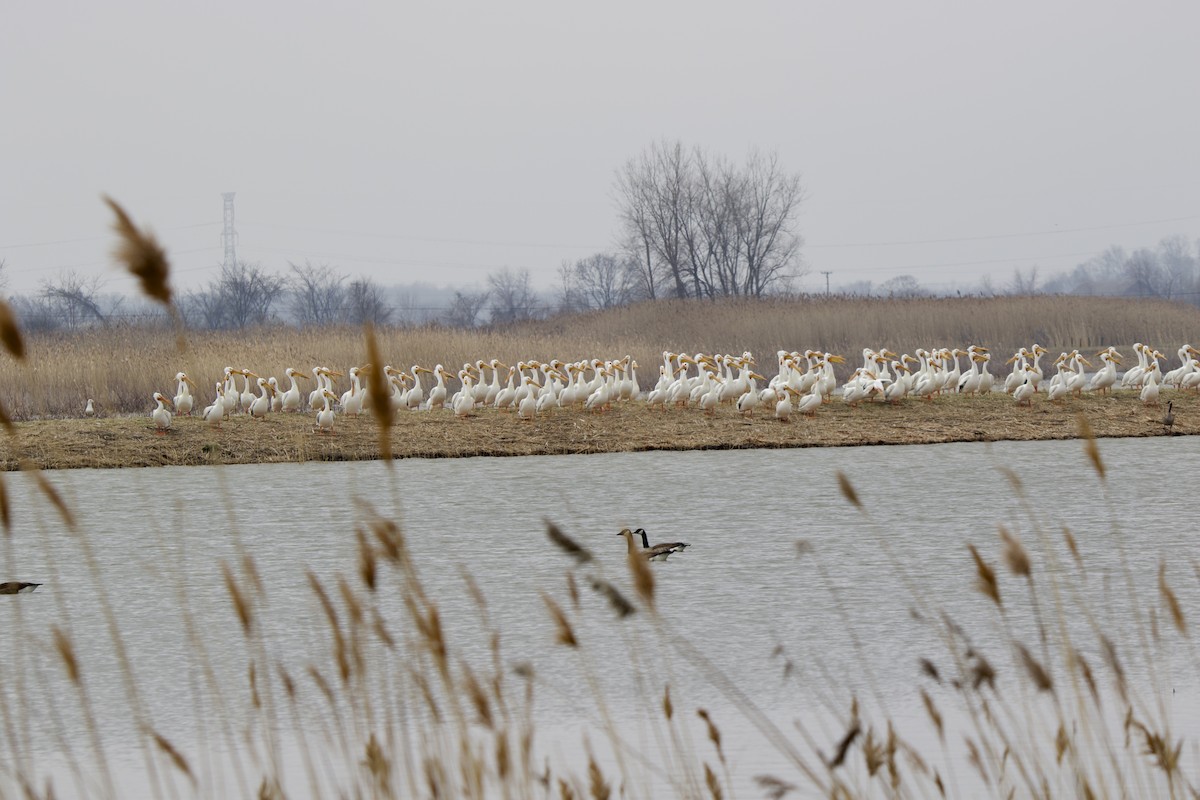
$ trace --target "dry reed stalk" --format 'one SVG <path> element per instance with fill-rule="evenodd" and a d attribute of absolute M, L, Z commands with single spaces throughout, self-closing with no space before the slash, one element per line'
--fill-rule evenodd
<path fill-rule="evenodd" d="M 358 555 L 358 574 L 363 583 L 372 593 L 376 591 L 377 569 L 377 562 L 374 548 L 369 543 L 361 526 L 355 526 L 355 532 Z"/>
<path fill-rule="evenodd" d="M 968 548 L 974 561 L 976 569 L 976 589 L 993 601 L 997 606 L 1002 608 L 1002 604 L 995 572 L 984 560 L 974 545 L 969 544 Z"/>
<path fill-rule="evenodd" d="M 1054 691 L 1053 681 L 1048 671 L 1041 663 L 1037 661 L 1023 644 L 1016 643 L 1021 662 L 1038 691 L 1050 692 Z"/>
<path fill-rule="evenodd" d="M 118 236 L 118 242 L 113 252 L 114 258 L 125 266 L 130 273 L 139 279 L 143 293 L 169 307 L 172 301 L 172 292 L 169 285 L 169 265 L 165 251 L 149 231 L 139 231 L 123 208 L 111 198 L 104 196 L 103 200 L 117 216 L 113 226 Z"/>
<path fill-rule="evenodd" d="M 74 648 L 67 634 L 55 625 L 51 625 L 55 649 L 64 665 L 69 680 L 78 687 L 81 686 L 81 676 Z"/>
<path fill-rule="evenodd" d="M 373 326 L 368 322 L 364 327 L 364 335 L 368 364 L 366 372 L 368 396 L 372 399 L 370 411 L 379 428 L 379 457 L 386 462 L 389 469 L 393 468 L 392 461 L 392 446 L 390 434 L 395 416 L 391 401 L 391 390 L 384 376 L 382 361 Z"/>
<path fill-rule="evenodd" d="M 555 624 L 556 635 L 555 642 L 574 648 L 579 646 L 573 629 L 560 606 L 547 594 L 542 593 L 542 598 Z"/>
<path fill-rule="evenodd" d="M 1014 575 L 1031 578 L 1031 563 L 1027 552 L 1018 538 L 1001 525 L 999 529 L 1000 536 L 1004 544 L 1003 553 L 1003 559 L 1010 570 Z"/>
<path fill-rule="evenodd" d="M 589 584 L 593 590 L 602 595 L 619 618 L 625 618 L 637 612 L 635 606 L 626 599 L 614 585 L 600 578 L 592 577 Z"/>
<path fill-rule="evenodd" d="M 626 559 L 633 581 L 635 592 L 645 606 L 653 613 L 655 609 L 655 579 L 648 560 L 640 555 L 638 551 L 630 549 L 627 555 Z"/>
<path fill-rule="evenodd" d="M 844 498 L 854 506 L 862 511 L 862 505 L 859 499 L 856 491 L 847 476 L 839 470 L 836 474 L 839 489 Z"/>
<path fill-rule="evenodd" d="M 227 562 L 222 559 L 221 566 L 223 578 L 227 591 L 231 598 L 236 613 L 243 630 L 243 634 L 247 637 L 251 635 L 253 623 L 253 613 L 247 600 L 239 585 L 237 580 Z"/>
<path fill-rule="evenodd" d="M 1179 601 L 1175 594 L 1166 581 L 1166 562 L 1161 560 L 1158 575 L 1158 587 L 1164 602 L 1176 627 L 1184 637 L 1188 636 L 1186 620 Z"/>
<path fill-rule="evenodd" d="M 591 552 L 571 538 L 549 519 L 545 520 L 547 534 L 551 542 L 581 565 L 590 562 L 593 557 Z"/>
<path fill-rule="evenodd" d="M 173 746 L 169 740 L 153 729 L 149 729 L 148 732 L 158 748 L 168 757 L 176 769 L 185 775 L 194 788 L 198 786 L 198 782 L 186 758 L 178 749 Z"/>
<path fill-rule="evenodd" d="M 1098 448 L 1092 427 L 1087 418 L 1082 414 L 1078 416 L 1079 437 L 1084 440 L 1085 453 L 1099 477 L 1104 482 L 1106 475 L 1106 470 Z"/>
<path fill-rule="evenodd" d="M 719 780 L 707 762 L 703 764 L 704 769 L 705 783 L 709 791 L 710 797 L 714 800 L 722 800 L 724 796 Z"/>
<path fill-rule="evenodd" d="M 0 475 L 0 525 L 2 525 L 6 536 L 11 537 L 12 531 L 11 510 L 8 497 L 7 482 Z"/>
<path fill-rule="evenodd" d="M 0 298 L 0 343 L 8 353 L 18 360 L 23 360 L 25 356 L 25 346 L 17 319 L 9 304 L 2 298 Z"/>

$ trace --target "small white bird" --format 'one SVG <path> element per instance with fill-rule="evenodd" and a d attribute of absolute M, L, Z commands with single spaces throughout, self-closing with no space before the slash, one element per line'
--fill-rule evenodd
<path fill-rule="evenodd" d="M 88 417 L 93 417 L 96 415 L 96 411 L 93 399 L 89 398 L 88 397 L 84 411 L 84 415 Z"/>

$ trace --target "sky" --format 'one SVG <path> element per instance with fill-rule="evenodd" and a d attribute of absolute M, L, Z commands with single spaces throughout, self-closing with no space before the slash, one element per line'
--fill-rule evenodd
<path fill-rule="evenodd" d="M 536 286 L 551 288 L 561 264 L 614 248 L 619 234 L 614 172 L 655 142 L 674 141 L 740 162 L 752 148 L 777 153 L 784 169 L 801 174 L 806 195 L 796 221 L 803 238 L 804 289 L 872 281 L 910 274 L 926 285 L 973 286 L 986 274 L 998 287 L 1035 265 L 1043 276 L 1070 269 L 1110 246 L 1151 247 L 1170 234 L 1200 239 L 1200 46 L 1200 3 L 1018 0 L 1010 2 L 604 2 L 414 3 L 400 2 L 55 2 L 10 4 L 0 32 L 0 249 L 10 292 L 29 293 L 66 271 L 103 278 L 105 291 L 133 292 L 133 282 L 111 265 L 111 215 L 99 198 L 109 194 L 166 244 L 178 289 L 198 288 L 217 275 L 222 258 L 222 194 L 234 191 L 238 258 L 282 271 L 292 262 L 323 263 L 382 282 L 480 287 L 499 268 L 529 269 Z"/>

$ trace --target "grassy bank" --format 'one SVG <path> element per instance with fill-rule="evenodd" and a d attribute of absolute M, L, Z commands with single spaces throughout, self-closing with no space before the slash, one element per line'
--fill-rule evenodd
<path fill-rule="evenodd" d="M 1176 348 L 1199 337 L 1200 309 L 1160 301 L 1077 297 L 896 300 L 842 299 L 791 301 L 662 301 L 589 314 L 571 315 L 495 331 L 464 331 L 435 328 L 378 330 L 381 358 L 397 367 L 445 365 L 453 371 L 464 362 L 495 357 L 512 364 L 521 359 L 636 358 L 643 387 L 654 384 L 664 348 L 687 353 L 752 352 L 769 375 L 774 371 L 776 350 L 819 349 L 848 356 L 842 377 L 857 364 L 863 347 L 910 353 L 919 347 L 985 345 L 996 354 L 995 374 L 1009 354 L 1036 341 L 1055 353 L 1077 347 L 1091 351 L 1112 344 L 1126 350 L 1136 341 L 1148 342 L 1167 354 L 1172 368 Z M 342 371 L 366 361 L 362 332 L 356 328 L 294 330 L 279 326 L 239 332 L 186 332 L 182 352 L 171 331 L 122 328 L 88 330 L 72 334 L 29 336 L 25 363 L 0 358 L 0 401 L 15 419 L 79 416 L 89 396 L 108 414 L 150 411 L 155 390 L 174 395 L 173 375 L 183 370 L 197 382 L 200 401 L 210 402 L 214 383 L 227 365 L 281 378 L 289 365 L 306 371 L 319 363 Z M 338 391 L 349 387 L 343 378 Z"/>
<path fill-rule="evenodd" d="M 1087 396 L 1055 405 L 1040 397 L 1028 408 L 1016 406 L 1010 396 L 998 392 L 985 397 L 945 396 L 929 402 L 910 400 L 901 405 L 865 404 L 853 409 L 836 400 L 822 408 L 813 419 L 797 416 L 784 425 L 768 414 L 745 419 L 727 406 L 710 417 L 695 409 L 652 410 L 638 403 L 619 404 L 610 412 L 602 414 L 560 409 L 525 423 L 512 414 L 488 409 L 462 421 L 448 411 L 401 413 L 390 434 L 395 457 L 505 456 L 659 450 L 808 447 L 1072 438 L 1078 434 L 1078 416 L 1085 416 L 1098 437 L 1164 436 L 1163 409 L 1144 407 L 1133 390 L 1107 397 Z M 62 468 L 361 460 L 379 457 L 378 429 L 370 417 L 339 418 L 333 436 L 312 432 L 313 416 L 275 414 L 263 421 L 237 415 L 215 430 L 197 418 L 177 418 L 169 435 L 155 434 L 149 415 L 19 422 L 17 436 L 0 443 L 3 469 L 15 469 L 23 458 L 45 469 Z M 1200 397 L 1176 391 L 1174 434 L 1200 434 Z"/>

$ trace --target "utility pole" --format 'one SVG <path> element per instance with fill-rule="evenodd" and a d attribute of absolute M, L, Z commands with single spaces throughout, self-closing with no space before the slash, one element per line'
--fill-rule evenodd
<path fill-rule="evenodd" d="M 820 271 L 826 278 L 826 296 L 829 296 L 830 292 L 830 279 L 831 271 Z M 230 219 L 232 219 L 232 211 L 230 211 Z"/>
<path fill-rule="evenodd" d="M 235 244 L 237 236 L 234 226 L 234 202 L 235 192 L 223 193 L 224 203 L 222 242 L 224 247 L 224 261 L 223 266 L 227 268 L 235 268 L 237 264 Z"/>

